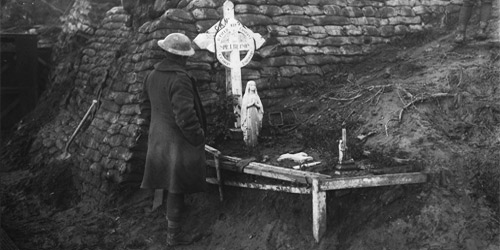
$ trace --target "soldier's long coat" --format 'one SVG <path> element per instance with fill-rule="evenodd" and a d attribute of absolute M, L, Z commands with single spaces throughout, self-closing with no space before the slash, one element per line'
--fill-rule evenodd
<path fill-rule="evenodd" d="M 165 59 L 157 64 L 146 80 L 144 88 L 146 99 L 143 105 L 143 111 L 150 107 L 151 119 L 149 131 L 148 147 L 144 174 L 141 188 L 165 189 L 173 193 L 191 193 L 204 191 L 206 187 L 206 168 L 204 148 L 205 139 L 204 134 L 206 130 L 206 118 L 194 80 L 177 62 Z"/>

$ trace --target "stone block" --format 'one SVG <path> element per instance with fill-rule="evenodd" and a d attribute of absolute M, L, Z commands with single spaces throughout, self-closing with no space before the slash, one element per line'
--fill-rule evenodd
<path fill-rule="evenodd" d="M 136 138 L 130 137 L 128 137 L 123 140 L 122 145 L 123 146 L 127 148 L 132 148 L 137 145 L 137 141 Z"/>
<path fill-rule="evenodd" d="M 171 29 L 182 30 L 188 32 L 197 32 L 197 27 L 192 23 L 194 22 L 184 22 L 174 21 L 170 19 L 165 19 L 167 20 L 162 20 L 156 24 L 156 26 L 150 31 L 153 32 L 154 30 L 163 29 Z"/>
<path fill-rule="evenodd" d="M 323 65 L 328 64 L 337 63 L 341 62 L 340 58 L 332 55 L 331 56 L 319 55 L 308 55 L 304 57 L 304 58 L 307 64 L 312 65 Z"/>
<path fill-rule="evenodd" d="M 250 4 L 261 5 L 266 4 L 267 0 L 233 0 L 232 2 L 235 4 Z"/>
<path fill-rule="evenodd" d="M 266 65 L 274 67 L 280 66 L 291 65 L 301 66 L 306 64 L 303 58 L 298 56 L 280 56 L 278 57 L 273 57 L 264 59 L 262 62 L 265 66 Z"/>
<path fill-rule="evenodd" d="M 425 14 L 429 12 L 429 10 L 427 6 L 419 5 L 417 6 L 416 6 L 412 8 L 414 13 L 417 15 L 420 15 Z"/>
<path fill-rule="evenodd" d="M 363 34 L 367 36 L 380 36 L 380 31 L 374 26 L 364 26 L 363 29 Z"/>
<path fill-rule="evenodd" d="M 112 91 L 121 92 L 127 92 L 128 88 L 128 84 L 125 84 L 127 83 L 120 81 L 118 81 L 114 83 L 110 88 Z"/>
<path fill-rule="evenodd" d="M 352 36 L 358 36 L 363 34 L 363 31 L 362 26 L 349 25 L 345 25 L 347 26 L 344 26 L 344 30 L 345 30 L 347 35 Z"/>
<path fill-rule="evenodd" d="M 308 27 L 309 32 L 312 34 L 327 34 L 325 27 L 321 26 L 310 26 L 312 27 Z"/>
<path fill-rule="evenodd" d="M 136 124 L 126 124 L 128 125 L 124 125 L 120 131 L 120 134 L 124 135 L 128 137 L 137 137 L 140 130 L 140 126 Z"/>
<path fill-rule="evenodd" d="M 259 6 L 258 6 L 251 4 L 237 4 L 234 6 L 234 10 L 235 14 L 259 14 L 261 13 L 260 10 Z"/>
<path fill-rule="evenodd" d="M 115 135 L 115 134 L 119 133 L 122 127 L 122 125 L 120 124 L 114 123 L 116 124 L 111 124 L 106 131 L 107 133 L 111 135 Z"/>
<path fill-rule="evenodd" d="M 342 26 L 326 25 L 328 26 L 324 26 L 326 33 L 327 34 L 331 36 L 344 36 L 346 35 L 346 31 L 343 26 Z"/>
<path fill-rule="evenodd" d="M 325 5 L 321 8 L 323 9 L 323 13 L 327 15 L 340 16 L 341 16 L 343 12 L 341 7 L 336 5 Z"/>
<path fill-rule="evenodd" d="M 300 74 L 300 68 L 295 66 L 281 66 L 283 67 L 279 67 L 280 75 L 280 76 L 285 77 L 291 77 L 295 75 Z"/>
<path fill-rule="evenodd" d="M 426 5 L 430 6 L 435 5 L 441 6 L 445 6 L 451 3 L 449 2 L 451 1 L 435 0 L 420 0 L 420 4 L 422 5 Z"/>
<path fill-rule="evenodd" d="M 118 112 L 120 110 L 121 106 L 114 102 L 106 99 L 101 99 L 101 108 L 108 111 L 114 112 Z"/>
<path fill-rule="evenodd" d="M 110 170 L 113 169 L 118 165 L 118 161 L 114 159 L 110 159 L 109 157 L 106 157 L 101 160 L 102 167 L 103 166 L 106 170 Z"/>
<path fill-rule="evenodd" d="M 212 80 L 212 77 L 208 71 L 204 70 L 189 70 L 189 72 L 193 77 L 199 81 L 208 81 Z"/>
<path fill-rule="evenodd" d="M 178 7 L 179 1 L 180 0 L 169 1 L 171 0 L 155 0 L 152 8 L 155 12 L 162 13 L 167 10 L 169 9 Z"/>
<path fill-rule="evenodd" d="M 119 30 L 124 27 L 125 27 L 125 23 L 119 22 L 109 22 L 102 25 L 102 27 L 106 30 Z M 99 36 L 101 35 L 97 34 L 95 35 L 99 35 Z"/>
<path fill-rule="evenodd" d="M 310 66 L 301 67 L 300 71 L 301 75 L 323 75 L 323 71 L 322 70 L 319 66 L 309 65 Z"/>
<path fill-rule="evenodd" d="M 342 11 L 342 15 L 348 17 L 359 17 L 363 16 L 363 11 L 358 7 L 352 7 L 346 6 L 348 7 L 344 7 Z"/>
<path fill-rule="evenodd" d="M 83 50 L 83 54 L 88 55 L 86 56 L 92 57 L 96 55 L 96 51 L 94 49 L 90 48 L 87 48 Z"/>
<path fill-rule="evenodd" d="M 405 24 L 419 24 L 422 22 L 420 16 L 408 17 L 397 16 L 395 17 L 390 17 L 388 20 L 390 25 Z"/>
<path fill-rule="evenodd" d="M 262 69 L 260 71 L 261 77 L 265 78 L 268 77 L 275 77 L 277 76 L 279 72 L 279 68 L 278 67 L 274 67 L 264 66 L 266 67 L 262 67 Z"/>
<path fill-rule="evenodd" d="M 137 103 L 139 99 L 139 95 L 137 94 L 131 94 L 127 92 L 111 92 L 108 97 L 110 98 L 108 99 L 114 100 L 115 103 L 121 106 L 122 105 L 126 104 Z"/>
<path fill-rule="evenodd" d="M 103 165 L 99 163 L 95 162 L 91 164 L 89 168 L 89 171 L 96 175 L 100 174 L 103 170 Z"/>
<path fill-rule="evenodd" d="M 286 46 L 284 48 L 288 55 L 299 56 L 304 55 L 305 53 L 300 46 Z"/>
<path fill-rule="evenodd" d="M 366 23 L 364 24 L 366 25 L 379 26 L 380 24 L 380 18 L 372 17 L 366 17 L 365 20 Z"/>
<path fill-rule="evenodd" d="M 347 44 L 351 44 L 352 42 L 350 37 L 340 36 L 336 37 L 328 37 L 324 39 L 320 40 L 319 39 L 318 45 L 321 46 L 338 46 Z"/>
<path fill-rule="evenodd" d="M 287 27 L 289 35 L 296 35 L 305 36 L 309 34 L 309 29 L 304 26 L 300 25 L 291 25 Z"/>
<path fill-rule="evenodd" d="M 259 5 L 260 13 L 264 15 L 273 17 L 274 16 L 278 16 L 283 14 L 283 9 L 282 11 L 281 7 L 274 5 Z"/>
<path fill-rule="evenodd" d="M 132 116 L 123 114 L 122 113 L 119 117 L 117 122 L 122 125 L 125 126 L 129 124 L 132 118 Z"/>
<path fill-rule="evenodd" d="M 216 20 L 221 18 L 221 16 L 215 9 L 211 8 L 197 8 L 192 11 L 192 16 L 193 14 L 194 19 L 199 20 L 205 20 L 207 19 Z"/>
<path fill-rule="evenodd" d="M 359 55 L 363 54 L 363 51 L 361 47 L 362 46 L 351 44 L 347 45 L 344 45 L 340 47 L 340 49 L 342 53 L 342 55 L 349 55 L 347 56 L 355 55 Z"/>
<path fill-rule="evenodd" d="M 397 15 L 396 11 L 394 7 L 382 7 L 384 8 L 380 8 L 378 12 L 378 16 L 377 14 L 376 17 L 383 18 L 393 17 Z"/>
<path fill-rule="evenodd" d="M 347 0 L 308 0 L 307 3 L 309 5 L 317 5 L 321 6 L 328 5 L 336 5 L 344 7 L 349 5 Z"/>
<path fill-rule="evenodd" d="M 398 35 L 404 35 L 410 32 L 410 29 L 405 25 L 396 25 L 395 28 L 395 34 Z"/>
<path fill-rule="evenodd" d="M 361 9 L 363 13 L 363 16 L 368 17 L 373 17 L 377 14 L 377 10 L 371 6 L 366 6 Z"/>
<path fill-rule="evenodd" d="M 264 15 L 258 14 L 237 14 L 239 15 L 235 15 L 235 18 L 241 22 L 244 25 L 249 27 L 258 25 L 262 25 L 264 26 L 273 24 L 273 20 L 269 17 Z"/>
<path fill-rule="evenodd" d="M 92 121 L 91 125 L 95 126 L 98 129 L 102 131 L 106 131 L 110 125 L 110 123 L 105 121 L 105 120 L 97 118 L 94 118 Z"/>
<path fill-rule="evenodd" d="M 283 26 L 295 25 L 312 26 L 314 25 L 313 19 L 311 17 L 303 15 L 285 15 L 281 16 L 277 16 L 272 18 L 273 21 L 277 24 Z"/>
<path fill-rule="evenodd" d="M 134 70 L 137 71 L 151 70 L 153 69 L 156 62 L 155 60 L 146 60 L 135 64 L 134 66 Z"/>
<path fill-rule="evenodd" d="M 104 120 L 112 124 L 117 122 L 119 117 L 119 114 L 107 111 L 103 111 L 102 113 Z"/>
<path fill-rule="evenodd" d="M 286 90 L 286 89 L 281 88 L 279 89 L 271 89 L 267 91 L 266 91 L 262 94 L 261 98 L 263 102 L 267 99 L 272 99 L 276 100 L 285 96 L 289 95 L 289 94 Z"/>
<path fill-rule="evenodd" d="M 288 15 L 302 15 L 305 13 L 305 9 L 302 7 L 297 5 L 293 5 L 287 4 L 288 5 L 284 5 L 281 7 L 283 11 L 283 14 Z"/>
<path fill-rule="evenodd" d="M 115 147 L 113 148 L 112 148 L 108 156 L 109 158 L 114 159 L 127 161 L 131 159 L 133 155 L 131 151 L 128 149 L 124 147 Z"/>
<path fill-rule="evenodd" d="M 303 6 L 304 10 L 304 14 L 311 16 L 321 15 L 324 14 L 324 10 L 318 6 L 314 5 Z"/>
<path fill-rule="evenodd" d="M 380 35 L 383 37 L 390 37 L 395 35 L 394 26 L 392 25 L 385 25 L 380 28 Z"/>
<path fill-rule="evenodd" d="M 190 10 L 198 8 L 215 8 L 221 5 L 221 1 L 217 0 L 191 0 L 186 7 L 187 10 Z"/>
<path fill-rule="evenodd" d="M 342 16 L 336 16 L 324 15 L 320 15 L 322 16 L 318 16 L 314 17 L 313 21 L 314 25 L 324 26 L 327 25 L 344 25 L 351 24 L 351 22 L 349 18 Z"/>
<path fill-rule="evenodd" d="M 287 4 L 292 5 L 294 5 L 303 6 L 307 4 L 306 1 L 302 0 L 267 0 L 267 4 L 271 5 L 275 5 L 282 6 Z"/>
<path fill-rule="evenodd" d="M 323 52 L 321 48 L 316 46 L 306 46 L 302 47 L 302 50 L 307 54 L 322 54 Z"/>
<path fill-rule="evenodd" d="M 216 61 L 216 59 L 213 54 L 213 53 L 210 52 L 205 50 L 198 50 L 200 51 L 196 51 L 196 52 L 191 58 L 190 56 L 190 61 L 212 63 Z"/>
<path fill-rule="evenodd" d="M 64 150 L 63 149 L 66 145 L 65 141 L 64 141 L 61 139 L 57 139 L 55 142 L 56 147 L 60 150 Z"/>
<path fill-rule="evenodd" d="M 319 42 L 315 39 L 307 37 L 297 36 L 289 36 L 285 37 L 277 37 L 278 42 L 279 41 L 281 45 L 305 45 L 303 46 L 312 45 L 310 46 L 319 44 L 317 43 Z"/>
<path fill-rule="evenodd" d="M 406 6 L 401 6 L 399 7 L 395 7 L 395 11 L 399 17 L 400 16 L 413 17 L 416 15 L 412 7 Z"/>
<path fill-rule="evenodd" d="M 409 25 L 410 32 L 420 32 L 424 30 L 423 26 L 421 25 Z"/>
<path fill-rule="evenodd" d="M 416 5 L 417 3 L 422 4 L 424 4 L 420 2 L 427 0 L 387 0 L 386 3 L 387 6 L 409 6 L 411 7 Z M 432 2 L 436 1 L 434 0 L 428 0 L 426 1 Z"/>
<path fill-rule="evenodd" d="M 130 122 L 134 124 L 141 125 L 147 125 L 149 124 L 149 120 L 147 120 L 141 117 L 135 116 L 131 118 Z"/>
<path fill-rule="evenodd" d="M 323 46 L 325 47 L 318 48 L 321 52 L 327 55 L 341 55 L 343 54 L 341 48 L 337 46 Z"/>
<path fill-rule="evenodd" d="M 109 15 L 109 20 L 112 22 L 122 23 L 126 23 L 129 20 L 130 16 L 124 13 L 122 14 L 117 14 L 110 16 Z"/>
<path fill-rule="evenodd" d="M 188 61 L 186 66 L 187 66 L 188 71 L 191 70 L 203 70 L 208 71 L 212 70 L 212 68 L 211 64 L 203 62 L 189 61 Z"/>
<path fill-rule="evenodd" d="M 269 25 L 267 28 L 270 34 L 274 36 L 286 36 L 288 35 L 288 31 L 286 27 L 282 26 L 274 25 Z"/>
<path fill-rule="evenodd" d="M 195 25 L 197 32 L 205 32 L 213 26 L 218 20 L 216 19 L 212 20 L 200 20 L 195 22 Z"/>
<path fill-rule="evenodd" d="M 124 136 L 120 134 L 115 134 L 117 135 L 110 136 L 107 140 L 106 142 L 112 147 L 116 147 L 121 145 L 125 137 Z"/>
<path fill-rule="evenodd" d="M 98 151 L 90 148 L 86 150 L 84 158 L 85 157 L 87 159 L 92 160 L 90 161 L 96 162 L 100 161 L 102 157 L 102 154 Z"/>
<path fill-rule="evenodd" d="M 242 67 L 241 72 L 242 79 L 252 80 L 259 79 L 261 76 L 259 71 L 251 69 L 243 68 Z"/>
<path fill-rule="evenodd" d="M 120 114 L 131 115 L 140 114 L 140 108 L 139 104 L 127 104 L 129 105 L 124 105 L 121 107 Z"/>
<path fill-rule="evenodd" d="M 383 1 L 365 0 L 348 0 L 348 6 L 363 7 L 369 6 L 374 7 L 381 7 L 385 6 L 385 3 Z"/>

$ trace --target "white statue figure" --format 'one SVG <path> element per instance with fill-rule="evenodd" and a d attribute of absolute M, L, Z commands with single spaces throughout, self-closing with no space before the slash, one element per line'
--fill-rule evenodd
<path fill-rule="evenodd" d="M 242 102 L 241 113 L 241 128 L 243 132 L 244 140 L 247 146 L 253 147 L 257 145 L 258 141 L 258 136 L 262 127 L 262 122 L 264 111 L 262 103 L 258 95 L 255 81 L 249 81 L 246 86 L 245 92 L 243 96 Z"/>

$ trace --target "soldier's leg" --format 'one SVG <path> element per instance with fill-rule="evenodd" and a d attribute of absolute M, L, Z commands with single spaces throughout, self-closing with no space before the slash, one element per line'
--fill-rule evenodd
<path fill-rule="evenodd" d="M 485 40 L 487 37 L 486 31 L 491 14 L 492 2 L 492 0 L 484 0 L 481 2 L 480 15 L 480 20 L 478 32 L 476 34 L 476 39 L 481 40 Z"/>
<path fill-rule="evenodd" d="M 457 29 L 457 33 L 455 38 L 455 42 L 459 43 L 463 43 L 465 40 L 466 31 L 467 25 L 469 21 L 472 14 L 472 10 L 474 5 L 475 5 L 475 0 L 464 0 L 460 10 L 459 17 L 459 19 Z"/>
<path fill-rule="evenodd" d="M 167 196 L 167 220 L 168 224 L 167 235 L 167 243 L 169 246 L 184 245 L 188 245 L 201 238 L 200 235 L 188 235 L 182 232 L 182 215 L 184 208 L 184 194 L 180 193 L 171 193 L 169 192 Z"/>

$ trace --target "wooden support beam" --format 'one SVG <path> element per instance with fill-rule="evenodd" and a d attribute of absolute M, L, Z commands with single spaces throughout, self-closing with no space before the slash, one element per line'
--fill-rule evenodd
<path fill-rule="evenodd" d="M 224 181 L 224 185 L 239 187 L 256 189 L 267 190 L 282 192 L 292 193 L 297 194 L 309 194 L 311 193 L 311 189 L 307 187 L 297 187 L 287 186 L 277 185 L 267 184 L 253 183 L 249 183 L 233 181 Z M 218 184 L 217 179 L 212 177 L 207 177 L 209 178 L 206 178 L 207 183 L 214 184 Z"/>
<path fill-rule="evenodd" d="M 406 184 L 423 183 L 427 181 L 427 175 L 424 173 L 417 172 L 419 173 L 412 173 L 390 174 L 383 175 L 363 176 L 350 177 L 334 178 L 326 179 L 322 180 L 320 190 L 334 190 L 356 188 L 371 187 L 382 186 L 395 185 Z"/>
<path fill-rule="evenodd" d="M 308 184 L 311 182 L 304 177 L 299 177 L 287 174 L 270 172 L 262 169 L 257 169 L 250 167 L 245 167 L 242 173 L 256 176 L 260 176 L 278 180 L 289 181 L 287 182 L 296 183 Z M 234 162 L 220 161 L 220 169 L 239 172 L 239 169 Z M 215 162 L 212 160 L 206 160 L 207 164 L 212 167 L 215 167 Z"/>
<path fill-rule="evenodd" d="M 323 235 L 326 230 L 326 192 L 323 190 L 321 190 L 321 181 L 317 179 L 312 179 L 312 188 L 311 192 L 312 196 L 312 217 L 313 223 L 312 227 L 313 231 L 313 236 L 317 243 L 319 242 Z"/>

